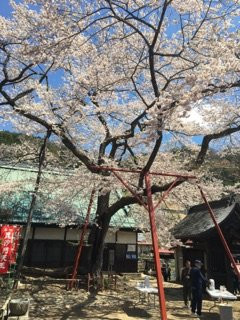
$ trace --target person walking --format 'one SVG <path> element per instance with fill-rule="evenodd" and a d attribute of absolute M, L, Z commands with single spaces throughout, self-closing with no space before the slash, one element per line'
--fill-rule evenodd
<path fill-rule="evenodd" d="M 191 285 L 192 293 L 191 310 L 193 315 L 195 315 L 199 317 L 201 317 L 202 313 L 202 302 L 203 286 L 207 281 L 207 280 L 201 272 L 202 262 L 199 260 L 195 260 L 194 265 L 190 272 Z"/>
<path fill-rule="evenodd" d="M 191 282 L 190 277 L 191 263 L 188 259 L 187 261 L 186 259 L 185 266 L 182 270 L 181 275 L 181 280 L 183 287 L 183 296 L 185 307 L 190 307 L 189 302 L 190 304 L 191 298 Z"/>

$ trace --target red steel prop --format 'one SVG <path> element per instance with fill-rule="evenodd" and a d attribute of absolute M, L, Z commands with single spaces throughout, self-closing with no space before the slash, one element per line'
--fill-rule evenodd
<path fill-rule="evenodd" d="M 172 189 L 176 186 L 176 184 L 180 179 L 178 176 L 171 184 L 169 187 L 165 192 L 158 202 L 154 207 L 154 210 L 156 210 L 156 209 L 161 203 L 166 197 L 167 199 L 167 197 Z"/>
<path fill-rule="evenodd" d="M 75 257 L 75 261 L 71 279 L 70 283 L 69 281 L 68 289 L 71 290 L 76 279 L 81 254 L 83 245 L 84 238 L 89 222 L 89 217 L 90 215 L 93 202 L 94 194 L 95 194 L 95 190 L 92 190 L 91 194 L 88 208 L 87 213 L 85 219 L 85 221 L 81 235 L 79 245 L 77 251 L 77 253 Z"/>
<path fill-rule="evenodd" d="M 152 238 L 154 253 L 155 264 L 157 276 L 157 281 L 159 297 L 160 312 L 162 320 L 167 320 L 167 316 L 163 283 L 162 275 L 161 270 L 161 264 L 159 256 L 158 238 L 157 233 L 155 217 L 155 210 L 159 205 L 169 194 L 174 187 L 176 187 L 178 181 L 182 179 L 186 181 L 190 179 L 197 179 L 197 177 L 192 175 L 184 175 L 172 173 L 146 172 L 144 175 L 147 192 L 147 207 L 142 197 L 137 194 L 121 177 L 117 172 L 139 173 L 140 174 L 144 171 L 140 170 L 135 170 L 123 168 L 103 167 L 99 166 L 92 166 L 92 169 L 100 171 L 108 171 L 112 172 L 115 176 L 125 187 L 129 192 L 135 196 L 138 201 L 149 213 L 150 222 Z M 164 176 L 176 178 L 170 185 L 156 205 L 154 206 L 152 198 L 151 186 L 150 175 Z M 214 214 L 200 186 L 198 186 L 202 197 L 204 201 L 208 208 L 211 217 L 218 232 L 226 252 L 236 271 L 240 280 L 240 272 L 238 268 L 239 267 L 236 263 L 230 251 L 223 234 L 217 222 Z"/>
<path fill-rule="evenodd" d="M 112 170 L 113 173 L 121 183 L 125 186 L 128 191 L 134 195 L 141 205 L 143 205 L 143 206 L 147 211 L 148 209 L 148 207 L 140 197 L 133 189 L 129 187 L 127 183 L 121 178 L 121 176 L 116 173 L 115 170 Z"/>
<path fill-rule="evenodd" d="M 167 318 L 166 306 L 162 275 L 161 270 L 161 264 L 159 254 L 158 240 L 156 224 L 155 217 L 155 213 L 152 198 L 150 177 L 148 173 L 146 173 L 145 176 L 145 183 L 147 191 L 147 197 L 148 207 L 150 222 L 152 239 L 154 254 L 155 265 L 157 278 L 158 291 L 159 303 L 160 307 L 161 319 L 166 320 Z"/>
<path fill-rule="evenodd" d="M 143 170 L 141 169 L 134 169 L 118 168 L 103 166 L 91 166 L 91 168 L 96 170 L 103 171 L 116 171 L 120 172 L 137 173 L 142 173 Z M 155 172 L 149 171 L 148 173 L 152 175 L 174 177 L 176 177 L 188 179 L 197 179 L 197 177 L 193 175 L 184 175 L 173 173 L 167 173 Z"/>
<path fill-rule="evenodd" d="M 155 211 L 152 199 L 151 188 L 150 175 L 156 175 L 172 177 L 176 178 L 171 184 L 158 203 L 155 208 L 166 198 L 172 189 L 176 186 L 177 182 L 181 179 L 187 180 L 188 179 L 196 179 L 196 176 L 187 175 L 183 175 L 168 173 L 149 172 L 145 173 L 145 181 L 147 192 L 147 206 L 144 201 L 122 178 L 117 172 L 142 173 L 142 170 L 133 170 L 122 168 L 104 167 L 96 166 L 92 169 L 95 169 L 101 171 L 108 171 L 113 172 L 114 176 L 122 183 L 129 192 L 135 196 L 139 203 L 143 205 L 143 206 L 149 213 L 150 222 L 152 238 L 153 243 L 155 264 L 157 276 L 157 280 L 159 297 L 159 303 L 161 318 L 163 320 L 167 320 L 167 316 L 165 298 L 162 275 L 161 270 L 161 264 L 159 256 L 159 252 L 158 241 L 155 218 Z"/>
<path fill-rule="evenodd" d="M 222 243 L 225 249 L 227 255 L 231 262 L 238 277 L 239 280 L 240 278 L 240 272 L 238 268 L 238 266 L 235 261 L 230 250 L 223 234 L 221 229 L 218 224 L 216 220 L 215 215 L 208 201 L 207 200 L 205 195 L 201 187 L 199 185 L 198 187 L 199 189 L 202 197 L 207 207 L 211 217 L 213 221 L 219 235 Z"/>

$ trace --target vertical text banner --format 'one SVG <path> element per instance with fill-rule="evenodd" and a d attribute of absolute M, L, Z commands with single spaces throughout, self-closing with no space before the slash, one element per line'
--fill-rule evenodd
<path fill-rule="evenodd" d="M 21 232 L 22 227 L 20 226 L 14 226 L 13 239 L 12 250 L 10 260 L 10 264 L 12 264 L 16 263 L 17 254 L 19 245 L 19 243 Z"/>
<path fill-rule="evenodd" d="M 0 248 L 0 274 L 3 274 L 8 272 L 10 264 L 15 263 L 16 261 L 16 256 L 19 243 L 20 234 L 21 230 L 21 227 L 17 226 L 9 225 L 4 225 L 0 227 L 0 237 L 1 241 Z"/>

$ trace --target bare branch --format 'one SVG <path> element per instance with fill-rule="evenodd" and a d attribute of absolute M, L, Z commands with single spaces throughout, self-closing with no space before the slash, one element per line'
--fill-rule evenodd
<path fill-rule="evenodd" d="M 139 177 L 139 187 L 142 188 L 143 186 L 144 176 L 150 169 L 155 160 L 161 145 L 162 141 L 162 132 L 158 132 L 159 136 L 156 141 L 155 144 L 155 145 L 149 157 L 147 162 L 142 171 Z"/>
<path fill-rule="evenodd" d="M 197 156 L 197 158 L 195 164 L 196 168 L 199 168 L 203 163 L 205 159 L 205 157 L 209 148 L 209 145 L 212 140 L 214 140 L 222 138 L 228 136 L 232 134 L 240 131 L 240 126 L 236 126 L 238 127 L 228 128 L 218 133 L 212 134 L 207 135 L 203 138 L 200 151 Z"/>
<path fill-rule="evenodd" d="M 126 206 L 134 204 L 139 204 L 139 202 L 136 197 L 132 196 L 125 196 L 127 197 L 123 197 L 110 206 L 107 212 L 107 213 L 110 217 L 112 216 L 119 210 Z M 171 182 L 161 186 L 153 185 L 151 189 L 152 194 L 159 193 L 163 192 L 169 189 L 173 182 Z M 147 194 L 146 189 L 145 189 L 138 193 L 137 193 L 140 198 L 146 196 Z M 175 187 L 176 187 L 182 184 L 185 180 L 179 180 L 178 182 L 177 180 Z"/>

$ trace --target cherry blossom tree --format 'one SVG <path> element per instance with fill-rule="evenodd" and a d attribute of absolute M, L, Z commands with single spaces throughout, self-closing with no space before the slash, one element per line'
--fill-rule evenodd
<path fill-rule="evenodd" d="M 1 65 L 0 86 L 0 104 L 2 111 L 1 121 L 12 125 L 16 131 L 38 135 L 50 129 L 56 143 L 63 144 L 82 165 L 75 170 L 73 185 L 89 190 L 96 187 L 98 191 L 95 225 L 92 229 L 89 240 L 93 242 L 92 259 L 92 270 L 97 271 L 101 270 L 104 241 L 112 216 L 120 209 L 126 206 L 136 204 L 137 199 L 125 192 L 118 199 L 111 194 L 121 187 L 109 173 L 97 171 L 95 165 L 110 165 L 144 168 L 139 177 L 126 177 L 140 197 L 145 195 L 144 174 L 151 169 L 165 171 L 196 172 L 214 197 L 219 197 L 223 191 L 222 183 L 211 178 L 203 165 L 210 146 L 220 150 L 225 146 L 238 146 L 240 129 L 238 100 L 240 63 L 238 19 L 240 11 L 239 1 L 163 0 L 107 0 L 93 1 L 61 0 L 24 0 L 17 4 L 12 0 L 13 12 L 12 18 L 0 17 L 0 61 Z M 153 178 L 152 192 L 156 194 L 164 192 L 172 180 Z M 179 181 L 176 191 L 178 198 L 184 197 L 190 203 L 199 199 L 183 189 L 183 181 Z M 169 148 L 178 148 L 184 145 L 191 153 L 183 158 L 168 152 Z"/>

